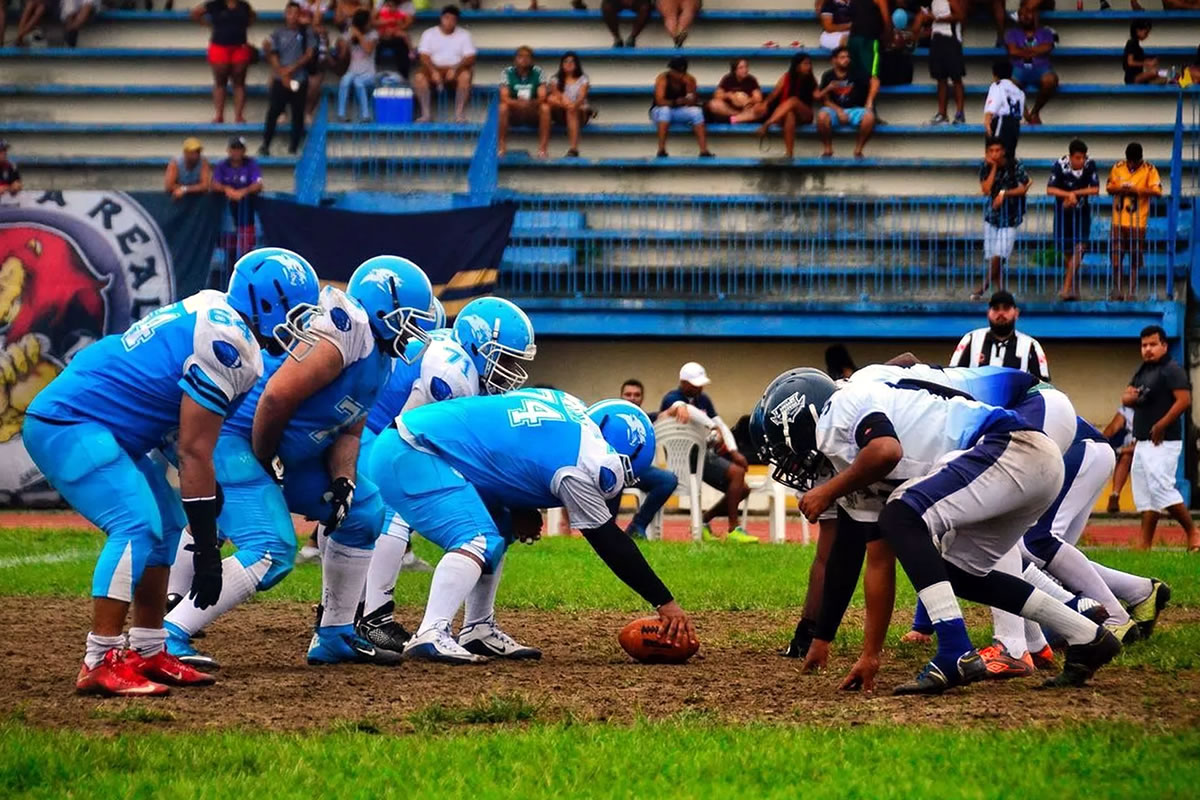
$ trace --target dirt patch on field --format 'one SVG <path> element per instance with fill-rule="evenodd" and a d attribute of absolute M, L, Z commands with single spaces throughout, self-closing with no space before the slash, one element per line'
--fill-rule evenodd
<path fill-rule="evenodd" d="M 614 635 L 629 617 L 614 613 L 504 612 L 503 623 L 517 637 L 544 648 L 542 661 L 461 667 L 411 663 L 389 668 L 362 665 L 310 668 L 303 663 L 312 617 L 306 604 L 251 604 L 218 623 L 200 644 L 224 664 L 215 687 L 174 691 L 170 697 L 152 700 L 101 699 L 76 696 L 72 690 L 87 627 L 87 600 L 6 597 L 0 614 L 5 635 L 0 657 L 9 685 L 0 698 L 0 716 L 40 726 L 109 731 L 154 727 L 169 730 L 227 728 L 297 730 L 348 722 L 397 733 L 446 716 L 445 709 L 479 708 L 496 698 L 520 698 L 526 710 L 513 718 L 631 721 L 640 714 L 653 719 L 687 712 L 727 720 L 835 724 L 886 722 L 962 725 L 982 720 L 1007 727 L 1061 723 L 1066 720 L 1119 719 L 1178 728 L 1200 724 L 1200 671 L 1169 675 L 1124 668 L 1108 668 L 1086 689 L 1055 692 L 1034 691 L 1035 680 L 981 684 L 937 698 L 892 698 L 885 692 L 916 672 L 927 653 L 923 647 L 892 652 L 880 677 L 880 691 L 875 697 L 835 692 L 836 675 L 801 676 L 798 662 L 777 657 L 765 647 L 763 634 L 791 625 L 784 613 L 741 612 L 703 613 L 696 618 L 704 645 L 699 656 L 684 666 L 645 666 L 632 663 L 618 647 Z M 1162 624 L 1200 621 L 1194 612 L 1169 610 Z M 852 659 L 835 655 L 832 672 L 848 670 Z M 417 611 L 408 608 L 400 617 L 415 620 Z"/>

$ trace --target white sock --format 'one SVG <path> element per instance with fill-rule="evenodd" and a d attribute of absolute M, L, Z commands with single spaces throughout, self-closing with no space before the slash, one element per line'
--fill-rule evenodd
<path fill-rule="evenodd" d="M 1031 653 L 1036 653 L 1042 651 L 1048 644 L 1040 625 L 1030 620 L 1024 620 L 1026 645 Z"/>
<path fill-rule="evenodd" d="M 1073 546 L 1063 543 L 1054 557 L 1046 566 L 1046 570 L 1061 581 L 1066 588 L 1080 593 L 1102 604 L 1110 616 L 1109 624 L 1113 626 L 1123 625 L 1129 622 L 1129 615 L 1116 597 L 1085 555 Z"/>
<path fill-rule="evenodd" d="M 1109 568 L 1103 565 L 1092 562 L 1093 568 L 1099 576 L 1111 590 L 1114 595 L 1130 605 L 1134 605 L 1147 599 L 1154 588 L 1150 579 Z"/>
<path fill-rule="evenodd" d="M 465 600 L 464 626 L 490 620 L 494 615 L 494 603 L 501 576 L 503 565 L 502 558 L 492 574 L 482 574 Z"/>
<path fill-rule="evenodd" d="M 187 596 L 167 615 L 166 620 L 190 635 L 207 626 L 220 616 L 253 596 L 259 583 L 272 564 L 268 555 L 248 567 L 244 567 L 234 555 L 222 560 L 222 589 L 217 603 L 203 610 L 197 609 L 193 599 Z"/>
<path fill-rule="evenodd" d="M 89 632 L 87 636 L 84 662 L 89 669 L 95 668 L 101 662 L 108 651 L 114 649 L 124 649 L 126 640 L 124 634 L 119 634 L 115 636 L 99 636 L 93 633 Z"/>
<path fill-rule="evenodd" d="M 1027 652 L 1028 648 L 1025 638 L 1025 621 L 1018 615 L 994 607 L 991 609 L 993 620 L 993 638 L 1002 644 L 1010 656 L 1018 659 Z M 1019 578 L 1021 573 L 1021 557 L 1017 548 L 1013 547 L 998 560 L 993 570 Z"/>
<path fill-rule="evenodd" d="M 194 574 L 193 561 L 193 552 L 184 548 L 193 543 L 193 539 L 188 528 L 185 528 L 181 534 L 175 560 L 170 571 L 167 592 L 169 596 L 173 594 L 184 596 L 189 592 Z"/>
<path fill-rule="evenodd" d="M 155 628 L 131 627 L 128 632 L 129 646 L 145 658 L 150 658 L 156 655 L 164 649 L 167 634 L 165 628 Z"/>
<path fill-rule="evenodd" d="M 409 542 L 410 531 L 407 525 L 399 515 L 392 513 L 386 530 L 376 541 L 369 570 L 367 574 L 364 601 L 364 614 L 368 615 L 392 600 L 395 586 Z"/>
<path fill-rule="evenodd" d="M 1073 599 L 1074 595 L 1067 591 L 1057 582 L 1033 564 L 1029 564 L 1025 569 L 1022 575 L 1023 579 L 1060 602 L 1064 603 Z"/>
<path fill-rule="evenodd" d="M 472 558 L 455 550 L 442 557 L 434 571 L 426 611 L 417 634 L 422 634 L 434 628 L 443 626 L 448 627 L 459 609 L 481 576 L 482 570 L 480 565 Z"/>
<path fill-rule="evenodd" d="M 943 581 L 931 585 L 917 593 L 925 608 L 932 623 L 944 622 L 955 619 L 962 619 L 962 613 L 949 581 Z"/>
<path fill-rule="evenodd" d="M 322 558 L 322 601 L 323 611 L 321 627 L 343 626 L 353 624 L 358 603 L 361 597 L 372 557 L 372 550 L 350 547 L 327 537 Z"/>
<path fill-rule="evenodd" d="M 1069 644 L 1087 644 L 1094 640 L 1098 631 L 1098 626 L 1093 622 L 1042 591 L 1035 588 L 1022 609 L 1021 616 L 1053 629 L 1063 635 Z"/>

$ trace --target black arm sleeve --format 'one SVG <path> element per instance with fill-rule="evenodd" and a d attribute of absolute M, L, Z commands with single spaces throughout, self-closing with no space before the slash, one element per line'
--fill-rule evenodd
<path fill-rule="evenodd" d="M 866 540 L 864 533 L 866 526 L 856 523 L 839 507 L 837 533 L 826 565 L 824 589 L 813 638 L 831 642 L 835 636 L 858 583 L 859 576 L 865 556 Z"/>
<path fill-rule="evenodd" d="M 613 573 L 621 580 L 655 608 L 671 601 L 674 598 L 646 561 L 637 546 L 618 526 L 613 519 L 601 527 L 583 531 L 584 537 Z"/>

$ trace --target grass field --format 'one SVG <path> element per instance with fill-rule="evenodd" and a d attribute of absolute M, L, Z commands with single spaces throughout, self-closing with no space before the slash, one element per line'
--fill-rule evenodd
<path fill-rule="evenodd" d="M 935 699 L 890 698 L 884 690 L 916 669 L 928 653 L 898 644 L 914 599 L 902 577 L 880 697 L 838 694 L 834 688 L 862 640 L 854 624 L 845 625 L 827 675 L 806 676 L 770 652 L 787 640 L 803 595 L 813 548 L 650 543 L 644 551 L 684 606 L 695 615 L 705 657 L 679 669 L 635 666 L 615 647 L 615 627 L 644 608 L 577 539 L 556 539 L 513 550 L 497 604 L 519 633 L 547 650 L 542 663 L 458 670 L 427 665 L 310 670 L 301 664 L 310 606 L 318 595 L 319 567 L 302 565 L 278 587 L 216 625 L 204 644 L 228 662 L 217 686 L 149 702 L 74 697 L 70 685 L 87 625 L 87 590 L 100 536 L 84 530 L 0 530 L 0 621 L 25 648 L 60 647 L 65 653 L 30 654 L 10 643 L 4 659 L 20 676 L 15 692 L 0 693 L 0 797 L 227 797 L 267 786 L 276 797 L 414 795 L 557 797 L 1007 797 L 1018 793 L 1063 797 L 1195 797 L 1200 764 L 1200 559 L 1177 552 L 1093 551 L 1104 564 L 1171 582 L 1175 598 L 1153 639 L 1130 648 L 1088 688 L 1051 694 L 1034 691 L 1032 681 L 978 685 Z M 405 621 L 414 621 L 428 589 L 428 574 L 405 574 L 395 595 Z M 985 614 L 971 610 L 972 635 L 978 645 L 989 639 Z M 272 643 L 252 656 L 239 642 L 258 636 Z M 433 561 L 437 551 L 425 544 L 418 551 Z M 860 599 L 855 598 L 851 623 L 860 619 Z"/>

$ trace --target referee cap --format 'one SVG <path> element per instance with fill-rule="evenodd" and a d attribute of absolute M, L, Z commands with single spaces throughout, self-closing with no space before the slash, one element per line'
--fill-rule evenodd
<path fill-rule="evenodd" d="M 989 308 L 994 308 L 1000 306 L 1011 306 L 1017 309 L 1018 305 L 1012 293 L 1006 290 L 1000 290 L 992 294 L 989 301 Z"/>

